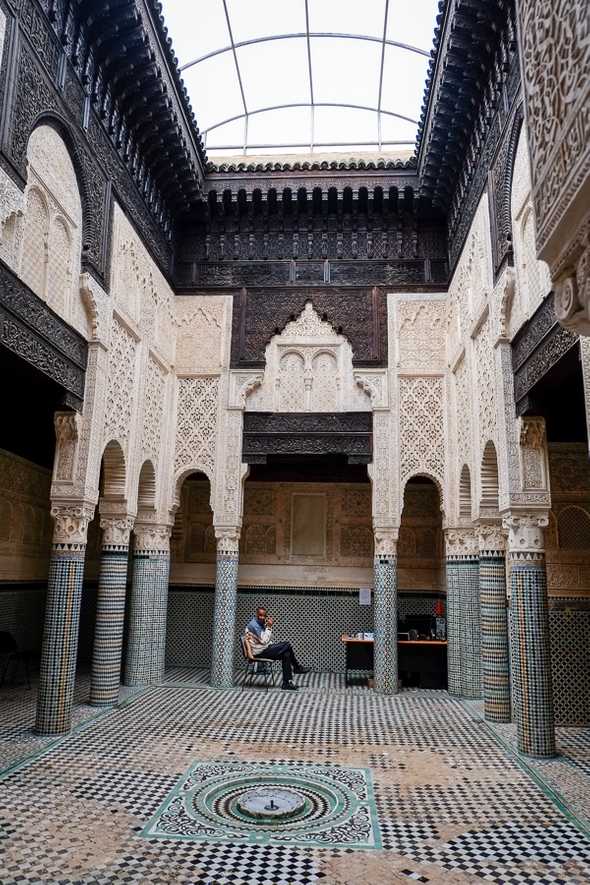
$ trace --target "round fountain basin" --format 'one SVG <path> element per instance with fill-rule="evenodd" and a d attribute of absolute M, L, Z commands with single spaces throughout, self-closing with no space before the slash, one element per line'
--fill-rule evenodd
<path fill-rule="evenodd" d="M 305 808 L 305 798 L 293 790 L 281 787 L 261 787 L 250 790 L 238 799 L 237 806 L 241 813 L 257 821 L 279 821 L 284 820 L 300 813 Z"/>

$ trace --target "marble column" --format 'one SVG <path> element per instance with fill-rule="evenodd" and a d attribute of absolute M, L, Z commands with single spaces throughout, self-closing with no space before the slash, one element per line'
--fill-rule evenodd
<path fill-rule="evenodd" d="M 91 678 L 90 703 L 94 706 L 111 706 L 117 703 L 121 678 L 121 671 L 130 535 L 133 525 L 133 518 L 125 514 L 101 517 L 102 541 Z"/>
<path fill-rule="evenodd" d="M 447 586 L 448 686 L 450 694 L 467 698 L 481 698 L 481 642 L 479 580 L 479 552 L 477 536 L 473 528 L 447 529 L 445 534 Z"/>
<path fill-rule="evenodd" d="M 375 690 L 383 694 L 390 695 L 398 692 L 397 619 L 397 545 L 398 529 L 375 529 L 374 536 L 375 543 L 374 564 L 374 682 Z"/>
<path fill-rule="evenodd" d="M 510 567 L 511 597 L 510 605 L 514 718 L 517 726 L 517 739 L 519 751 L 535 757 L 552 757 L 556 753 L 553 703 L 546 571 L 543 530 L 548 524 L 548 514 L 540 512 L 512 512 L 504 520 L 504 525 L 508 530 L 508 550 Z"/>
<path fill-rule="evenodd" d="M 93 517 L 94 505 L 87 502 L 53 503 L 51 511 L 54 522 L 54 530 L 49 572 L 40 668 L 40 680 L 34 731 L 44 735 L 57 735 L 67 733 L 71 727 L 77 656 L 78 638 L 88 524 Z"/>
<path fill-rule="evenodd" d="M 135 524 L 132 564 L 133 568 L 129 619 L 128 643 L 125 674 L 125 684 L 131 686 L 153 685 L 161 682 L 164 676 L 168 588 L 170 561 L 170 548 L 169 543 L 171 527 L 167 525 L 142 524 Z"/>
<path fill-rule="evenodd" d="M 235 528 L 223 529 L 216 529 L 217 550 L 216 563 L 216 577 L 213 634 L 212 661 L 210 679 L 211 687 L 225 689 L 233 687 L 233 666 L 235 638 L 235 623 L 237 600 L 239 557 L 239 529 Z"/>
<path fill-rule="evenodd" d="M 481 615 L 481 648 L 483 675 L 484 712 L 486 721 L 505 723 L 511 722 L 510 671 L 506 583 L 505 534 L 499 524 L 481 525 L 479 527 L 479 568 Z"/>

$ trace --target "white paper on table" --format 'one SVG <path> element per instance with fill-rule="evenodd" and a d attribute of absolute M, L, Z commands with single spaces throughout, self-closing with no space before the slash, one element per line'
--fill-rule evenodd
<path fill-rule="evenodd" d="M 365 587 L 363 588 L 359 588 L 359 606 L 371 606 L 371 597 L 372 589 L 369 587 Z"/>

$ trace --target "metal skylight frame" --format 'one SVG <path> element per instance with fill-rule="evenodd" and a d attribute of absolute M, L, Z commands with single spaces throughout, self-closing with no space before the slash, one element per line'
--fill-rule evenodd
<path fill-rule="evenodd" d="M 226 0 L 222 0 L 230 41 L 229 45 L 209 52 L 182 65 L 179 70 L 183 72 L 212 58 L 230 52 L 233 56 L 242 104 L 243 112 L 214 123 L 202 131 L 206 145 L 208 133 L 237 120 L 244 119 L 244 137 L 241 144 L 211 146 L 211 150 L 232 150 L 241 151 L 246 155 L 249 150 L 275 148 L 307 148 L 311 151 L 316 147 L 345 147 L 348 143 L 338 142 L 315 143 L 315 108 L 326 107 L 369 111 L 377 115 L 377 141 L 354 141 L 359 146 L 376 147 L 380 150 L 386 145 L 413 145 L 415 141 L 383 141 L 382 135 L 381 117 L 387 115 L 417 125 L 418 121 L 410 117 L 382 108 L 383 78 L 386 47 L 391 46 L 429 58 L 431 53 L 413 45 L 387 39 L 387 30 L 390 0 L 385 0 L 382 37 L 358 33 L 324 32 L 312 32 L 309 28 L 309 0 L 305 0 L 306 31 L 302 32 L 287 32 L 257 37 L 237 42 L 234 40 L 231 19 Z M 316 102 L 314 95 L 311 38 L 352 39 L 381 44 L 377 107 L 343 102 Z M 237 50 L 242 47 L 295 38 L 306 40 L 310 101 L 270 105 L 262 108 L 248 109 Z M 277 110 L 308 107 L 310 111 L 310 142 L 259 144 L 250 143 L 248 139 L 249 120 L 252 116 Z"/>

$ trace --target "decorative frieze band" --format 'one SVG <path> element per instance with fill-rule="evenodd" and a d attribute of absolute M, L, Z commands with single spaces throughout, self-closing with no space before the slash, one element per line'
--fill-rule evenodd
<path fill-rule="evenodd" d="M 134 537 L 134 554 L 151 553 L 169 553 L 170 545 L 171 526 L 167 525 L 159 525 L 142 523 L 138 523 L 133 527 Z"/>
<path fill-rule="evenodd" d="M 54 521 L 53 542 L 54 547 L 60 547 L 64 545 L 81 548 L 86 546 L 88 526 L 94 515 L 95 505 L 87 502 L 58 502 L 51 505 L 51 515 Z"/>
<path fill-rule="evenodd" d="M 445 532 L 445 550 L 447 559 L 456 560 L 471 560 L 479 558 L 479 548 L 478 535 L 475 529 L 461 528 L 449 529 Z"/>
<path fill-rule="evenodd" d="M 544 535 L 543 531 L 548 525 L 548 512 L 518 512 L 509 514 L 503 518 L 503 527 L 508 530 L 508 551 L 511 559 L 540 560 L 544 559 Z"/>
<path fill-rule="evenodd" d="M 125 514 L 120 516 L 107 516 L 101 517 L 100 526 L 103 532 L 102 541 L 102 548 L 125 548 L 129 546 L 130 539 L 130 535 L 134 525 L 134 518 Z"/>
<path fill-rule="evenodd" d="M 216 528 L 215 533 L 217 544 L 217 555 L 221 557 L 228 557 L 237 558 L 239 555 L 239 549 L 240 531 L 238 527 L 232 527 L 228 528 Z"/>

